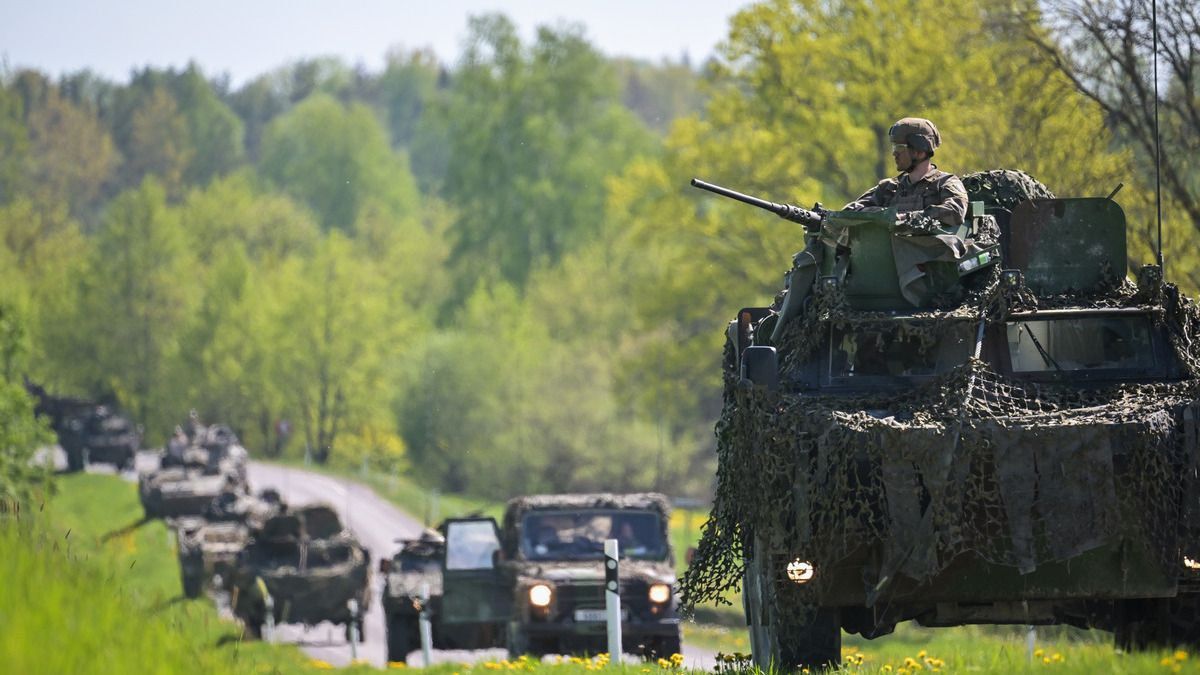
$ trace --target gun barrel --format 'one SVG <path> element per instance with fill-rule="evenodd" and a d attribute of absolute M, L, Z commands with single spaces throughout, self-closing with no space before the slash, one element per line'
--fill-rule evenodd
<path fill-rule="evenodd" d="M 690 181 L 692 186 L 708 191 L 754 206 L 777 213 L 786 210 L 784 206 L 742 193 L 695 178 Z"/>

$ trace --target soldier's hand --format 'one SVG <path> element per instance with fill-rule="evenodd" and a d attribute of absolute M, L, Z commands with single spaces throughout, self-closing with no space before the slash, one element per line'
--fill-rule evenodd
<path fill-rule="evenodd" d="M 925 236 L 941 233 L 940 222 L 920 212 L 899 213 L 897 217 L 896 233 L 911 236 Z"/>

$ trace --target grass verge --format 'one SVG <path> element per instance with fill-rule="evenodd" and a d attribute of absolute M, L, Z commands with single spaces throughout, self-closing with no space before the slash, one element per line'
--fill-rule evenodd
<path fill-rule="evenodd" d="M 0 667 L 1 672 L 12 673 L 312 673 L 321 668 L 294 647 L 242 641 L 239 627 L 220 618 L 209 600 L 186 600 L 181 596 L 176 555 L 168 531 L 161 521 L 143 522 L 135 486 L 114 476 L 78 474 L 61 478 L 58 495 L 42 507 L 24 510 L 19 519 L 14 516 L 0 519 Z"/>

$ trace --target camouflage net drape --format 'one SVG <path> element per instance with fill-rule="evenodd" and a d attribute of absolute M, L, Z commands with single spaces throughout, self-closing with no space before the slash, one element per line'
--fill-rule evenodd
<path fill-rule="evenodd" d="M 1013 309 L 1159 307 L 1154 320 L 1167 327 L 1174 351 L 1188 377 L 1183 381 L 1084 388 L 1014 380 L 976 358 L 915 390 L 842 397 L 767 391 L 741 384 L 726 358 L 724 411 L 716 427 L 719 465 L 713 509 L 695 556 L 682 582 L 684 605 L 723 601 L 742 584 L 747 547 L 754 538 L 773 551 L 817 561 L 836 561 L 865 546 L 876 546 L 880 557 L 879 577 L 928 580 L 964 553 L 1026 572 L 1044 563 L 1067 559 L 1121 536 L 1120 528 L 1135 528 L 1142 538 L 1148 534 L 1164 570 L 1176 571 L 1184 554 L 1200 560 L 1200 541 L 1185 503 L 1195 503 L 1194 468 L 1184 445 L 1184 412 L 1200 395 L 1200 309 L 1168 284 L 1147 295 L 1122 278 L 1090 297 L 1041 297 L 1003 292 L 995 270 L 974 282 L 966 300 L 953 309 L 925 312 L 903 322 L 905 337 L 929 336 L 947 321 L 965 322 L 974 337 L 980 321 L 991 324 Z M 817 293 L 807 319 L 790 324 L 779 345 L 781 380 L 789 381 L 833 326 L 880 324 L 881 315 L 849 310 L 836 294 Z M 872 598 L 872 580 L 864 578 L 864 593 Z"/>

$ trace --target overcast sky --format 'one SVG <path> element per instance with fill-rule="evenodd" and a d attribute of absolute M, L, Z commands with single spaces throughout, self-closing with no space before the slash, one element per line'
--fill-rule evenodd
<path fill-rule="evenodd" d="M 665 58 L 677 61 L 686 52 L 694 63 L 703 62 L 728 32 L 728 19 L 749 0 L 349 0 L 319 2 L 314 0 L 127 0 L 0 0 L 0 62 L 10 68 L 33 67 L 53 76 L 86 68 L 123 83 L 135 67 L 181 67 L 194 59 L 209 77 L 229 73 L 235 86 L 298 58 L 333 55 L 378 72 L 388 49 L 432 47 L 442 61 L 452 65 L 460 53 L 468 16 L 500 11 L 515 21 L 525 42 L 532 40 L 535 27 L 564 20 L 582 23 L 591 42 L 607 55 L 636 57 L 657 62 Z"/>

